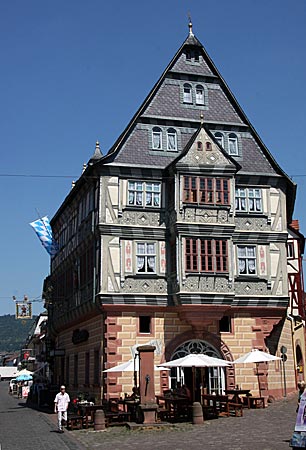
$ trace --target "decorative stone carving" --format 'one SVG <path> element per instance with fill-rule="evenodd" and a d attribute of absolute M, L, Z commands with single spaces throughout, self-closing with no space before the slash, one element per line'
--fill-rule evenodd
<path fill-rule="evenodd" d="M 235 284 L 235 293 L 239 295 L 268 295 L 267 283 L 263 281 L 236 281 Z"/>
<path fill-rule="evenodd" d="M 186 207 L 183 211 L 183 220 L 189 223 L 225 223 L 229 222 L 229 215 L 227 210 L 223 209 L 204 209 L 196 207 L 192 208 Z"/>
<path fill-rule="evenodd" d="M 166 280 L 162 279 L 158 279 L 154 280 L 150 279 L 141 279 L 129 278 L 124 281 L 122 287 L 121 292 L 130 293 L 167 293 L 167 284 Z"/>
<path fill-rule="evenodd" d="M 160 226 L 160 224 L 164 222 L 164 214 L 159 212 L 135 211 L 123 211 L 122 216 L 118 220 L 118 224 L 131 225 L 154 226 Z"/>
<path fill-rule="evenodd" d="M 246 230 L 265 231 L 269 231 L 271 230 L 271 226 L 267 223 L 267 218 L 243 217 L 236 217 L 235 220 L 236 227 L 237 229 Z"/>
<path fill-rule="evenodd" d="M 214 292 L 219 293 L 230 292 L 234 291 L 232 285 L 226 277 L 202 276 L 188 276 L 185 283 L 184 290 L 192 292 Z"/>

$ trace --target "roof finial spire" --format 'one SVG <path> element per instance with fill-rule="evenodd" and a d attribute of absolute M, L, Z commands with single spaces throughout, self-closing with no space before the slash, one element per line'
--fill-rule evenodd
<path fill-rule="evenodd" d="M 204 116 L 203 111 L 201 111 L 200 116 L 201 126 L 204 122 Z"/>
<path fill-rule="evenodd" d="M 189 29 L 189 36 L 194 36 L 192 29 L 192 24 L 191 17 L 190 13 L 188 13 L 188 17 L 189 21 L 188 25 Z"/>

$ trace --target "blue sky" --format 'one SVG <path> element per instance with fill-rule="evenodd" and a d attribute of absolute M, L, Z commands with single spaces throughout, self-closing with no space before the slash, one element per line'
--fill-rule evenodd
<path fill-rule="evenodd" d="M 299 185 L 294 217 L 300 219 L 301 231 L 306 234 L 306 214 L 304 204 L 306 196 L 306 88 L 306 0 L 217 0 L 213 2 L 202 0 L 170 0 L 147 2 L 138 0 L 110 2 L 99 0 L 26 0 L 11 0 L 0 4 L 0 80 L 1 86 L 0 109 L 0 141 L 1 155 L 0 174 L 1 206 L 0 236 L 1 242 L 0 277 L 0 314 L 14 314 L 13 294 L 20 300 L 25 293 L 31 299 L 40 299 L 43 281 L 49 272 L 49 257 L 28 224 L 37 218 L 37 213 L 52 217 L 69 191 L 73 180 L 80 176 L 83 163 L 87 162 L 93 153 L 96 140 L 100 141 L 101 150 L 105 153 L 123 130 L 188 34 L 188 11 L 191 15 L 194 33 L 205 47 L 258 133 L 282 168 Z M 42 303 L 36 300 L 33 304 L 34 314 L 42 311 Z"/>

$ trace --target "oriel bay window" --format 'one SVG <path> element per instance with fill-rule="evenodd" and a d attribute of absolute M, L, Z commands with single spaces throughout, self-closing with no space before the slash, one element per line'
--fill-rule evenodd
<path fill-rule="evenodd" d="M 237 247 L 238 253 L 238 273 L 241 275 L 256 275 L 256 246 L 239 246 Z"/>
<path fill-rule="evenodd" d="M 207 272 L 214 273 L 219 272 L 221 273 L 228 272 L 228 244 L 226 240 L 202 239 L 185 238 L 185 245 L 186 272 L 201 273 Z"/>
<path fill-rule="evenodd" d="M 207 178 L 199 177 L 185 176 L 184 179 L 183 198 L 183 202 L 188 203 L 193 203 L 211 205 L 229 205 L 230 201 L 229 191 L 230 187 L 229 179 L 221 178 Z"/>
<path fill-rule="evenodd" d="M 235 195 L 235 207 L 237 211 L 244 212 L 262 212 L 262 200 L 261 189 L 255 188 L 236 188 Z"/>
<path fill-rule="evenodd" d="M 160 207 L 161 203 L 161 183 L 157 182 L 132 181 L 131 181 L 128 181 L 128 205 L 132 206 L 145 207 Z"/>
<path fill-rule="evenodd" d="M 156 273 L 156 243 L 152 242 L 153 243 L 138 242 L 136 246 L 136 255 L 137 273 Z"/>

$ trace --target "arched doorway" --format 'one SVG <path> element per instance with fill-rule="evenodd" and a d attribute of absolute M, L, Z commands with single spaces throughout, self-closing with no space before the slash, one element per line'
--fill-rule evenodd
<path fill-rule="evenodd" d="M 187 368 L 177 368 L 172 368 L 170 373 L 171 381 L 171 388 L 176 388 L 178 383 L 187 385 L 190 390 L 194 389 L 195 396 L 193 397 L 199 402 L 201 393 L 220 394 L 225 390 L 225 369 L 220 367 Z M 213 357 L 222 358 L 222 356 L 216 348 L 206 341 L 197 339 L 191 339 L 193 340 L 186 341 L 176 348 L 171 357 L 171 361 L 185 356 L 189 354 L 197 354 L 202 353 Z"/>

